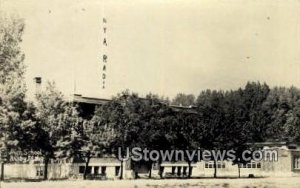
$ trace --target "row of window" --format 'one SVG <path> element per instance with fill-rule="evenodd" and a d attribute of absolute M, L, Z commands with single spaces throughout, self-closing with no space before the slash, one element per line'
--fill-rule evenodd
<path fill-rule="evenodd" d="M 251 162 L 246 164 L 242 164 L 241 163 L 240 168 L 261 168 L 261 163 L 259 162 Z M 209 161 L 211 162 L 205 162 L 205 168 L 214 168 L 214 164 L 215 165 L 213 161 Z M 224 168 L 226 167 L 224 162 L 217 161 L 219 162 L 216 163 L 216 167 L 220 169 Z"/>
<path fill-rule="evenodd" d="M 251 162 L 246 164 L 242 164 L 241 163 L 240 168 L 261 168 L 261 163 L 259 162 Z"/>
<path fill-rule="evenodd" d="M 42 176 L 40 177 L 44 176 L 44 167 L 40 166 L 36 167 L 36 176 Z"/>
<path fill-rule="evenodd" d="M 98 175 L 96 174 L 106 175 L 106 168 L 108 167 L 104 166 L 88 166 L 86 169 L 86 174 L 92 174 L 92 168 L 94 168 L 94 170 L 93 174 Z M 79 172 L 80 174 L 84 174 L 85 170 L 85 166 L 79 166 Z M 120 171 L 120 166 L 116 166 L 115 169 L 115 176 L 118 176 Z"/>
<path fill-rule="evenodd" d="M 205 162 L 205 168 L 214 168 L 214 164 L 215 165 L 213 161 L 209 161 L 211 162 Z M 216 167 L 219 168 L 225 168 L 225 163 L 223 162 L 217 162 Z"/>
<path fill-rule="evenodd" d="M 184 175 L 184 176 L 187 175 L 188 171 L 188 167 L 184 166 L 185 167 L 179 167 L 181 166 L 177 167 L 172 167 L 172 171 L 171 174 L 174 175 L 175 175 L 175 174 L 179 176 Z M 176 170 L 177 168 L 177 172 Z"/>
<path fill-rule="evenodd" d="M 93 174 L 97 174 L 106 175 L 106 166 L 97 166 L 91 167 L 93 166 L 88 166 L 86 170 L 87 175 L 92 173 L 92 168 L 94 168 L 94 170 Z M 249 163 L 240 165 L 240 168 L 261 168 L 261 163 L 259 162 L 251 162 Z M 300 169 L 300 156 L 294 156 L 294 169 Z M 187 167 L 177 167 L 177 171 L 177 175 L 181 175 L 181 173 L 184 175 L 188 174 L 187 173 Z M 36 176 L 44 176 L 44 169 L 42 166 L 38 166 L 36 169 Z M 212 161 L 208 161 L 210 162 L 205 162 L 205 168 L 214 168 L 214 162 Z M 226 167 L 224 162 L 222 162 L 218 161 L 216 165 L 217 168 L 221 169 Z M 84 174 L 85 170 L 85 166 L 79 166 L 79 172 L 80 174 Z M 115 175 L 118 176 L 120 171 L 120 166 L 116 166 L 115 169 Z M 172 167 L 172 174 L 175 174 L 176 168 L 176 167 Z"/>

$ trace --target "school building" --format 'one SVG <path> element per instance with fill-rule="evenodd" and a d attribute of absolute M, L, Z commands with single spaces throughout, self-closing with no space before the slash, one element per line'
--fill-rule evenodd
<path fill-rule="evenodd" d="M 125 179 L 133 179 L 137 177 L 144 178 L 148 178 L 151 172 L 151 178 L 184 178 L 188 177 L 188 173 L 191 172 L 191 177 L 214 177 L 214 161 L 200 161 L 189 164 L 183 161 L 179 162 L 169 162 L 165 161 L 160 164 L 156 163 L 152 164 L 142 163 L 133 165 L 130 161 L 121 163 L 116 157 L 104 157 L 102 158 L 92 158 L 89 163 L 87 169 L 85 169 L 85 162 L 78 160 L 50 161 L 48 168 L 48 179 L 82 179 L 85 171 L 88 179 L 106 180 L 107 179 L 120 179 L 121 176 Z M 217 177 L 246 177 L 295 176 L 300 176 L 300 143 L 276 142 L 265 142 L 263 143 L 255 143 L 255 145 L 263 150 L 276 150 L 278 155 L 278 161 L 267 160 L 252 162 L 238 166 L 239 165 L 233 165 L 231 161 L 218 161 L 216 165 L 217 171 Z M 25 179 L 38 180 L 43 179 L 44 173 L 44 168 L 43 159 L 37 158 L 21 163 L 5 163 L 3 171 L 0 166 L 0 173 L 4 172 L 4 179 Z M 90 98 L 79 95 L 74 95 L 74 102 L 80 105 L 82 116 L 90 116 L 94 111 L 96 105 L 101 105 L 109 100 L 104 99 Z M 174 111 L 182 110 L 191 111 L 194 109 L 173 106 Z"/>

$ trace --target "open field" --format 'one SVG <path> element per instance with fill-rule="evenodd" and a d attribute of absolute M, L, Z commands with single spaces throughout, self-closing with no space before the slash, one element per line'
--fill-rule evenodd
<path fill-rule="evenodd" d="M 120 187 L 129 188 L 189 188 L 300 188 L 300 177 L 290 177 L 288 178 L 272 178 L 250 179 L 188 179 L 181 180 L 177 179 L 159 180 L 126 180 L 104 181 L 85 181 L 81 180 L 71 181 L 57 181 L 35 182 L 6 182 L 1 184 L 1 188 L 122 188 Z"/>

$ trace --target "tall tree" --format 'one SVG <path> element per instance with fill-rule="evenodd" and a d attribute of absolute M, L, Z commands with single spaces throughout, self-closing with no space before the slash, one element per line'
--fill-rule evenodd
<path fill-rule="evenodd" d="M 263 105 L 267 98 L 270 90 L 268 84 L 263 84 L 252 82 L 248 82 L 244 89 L 239 89 L 238 93 L 239 92 L 241 96 L 241 102 L 239 106 L 240 111 L 239 124 L 247 125 L 247 129 L 249 130 L 250 137 L 252 142 L 258 142 L 265 141 L 267 131 L 268 127 L 267 126 L 269 122 L 269 116 L 267 112 L 267 108 L 264 108 L 264 105 Z"/>
<path fill-rule="evenodd" d="M 111 135 L 107 139 L 106 145 L 110 146 L 111 153 L 118 155 L 119 148 L 121 148 L 122 153 L 122 157 L 124 157 L 126 153 L 126 147 L 130 148 L 134 147 L 138 147 L 140 143 L 138 137 L 142 127 L 141 125 L 140 110 L 141 100 L 137 94 L 130 94 L 129 91 L 124 91 L 116 96 L 110 101 L 96 109 L 95 115 L 93 119 L 95 126 L 104 128 L 107 130 L 103 133 Z M 122 180 L 124 171 L 123 166 L 123 160 L 121 160 L 121 175 L 120 177 Z M 96 136 L 100 139 L 103 138 Z"/>
<path fill-rule="evenodd" d="M 294 108 L 287 113 L 287 119 L 285 124 L 284 125 L 284 132 L 283 132 L 288 141 L 295 142 L 300 142 L 300 100 L 298 100 L 295 104 Z"/>
<path fill-rule="evenodd" d="M 283 87 L 274 87 L 270 92 L 265 102 L 264 101 L 264 106 L 267 110 L 269 118 L 269 121 L 266 134 L 268 139 L 273 140 L 290 140 L 290 134 L 290 130 L 298 124 L 295 124 L 297 116 L 297 108 L 298 104 L 297 104 L 300 99 L 300 90 L 294 87 L 287 88 Z"/>
<path fill-rule="evenodd" d="M 1 161 L 1 181 L 4 177 L 4 162 L 9 160 L 9 156 L 12 152 L 25 149 L 24 147 L 29 145 L 24 141 L 25 133 L 24 134 L 25 129 L 29 130 L 34 124 L 30 119 L 27 112 L 30 110 L 25 100 L 25 95 L 26 89 L 24 79 L 24 74 L 25 68 L 23 63 L 24 55 L 20 48 L 20 44 L 22 41 L 22 36 L 24 28 L 24 20 L 17 17 L 5 17 L 0 14 L 0 152 L 3 157 Z"/>
<path fill-rule="evenodd" d="M 84 128 L 81 132 L 80 139 L 81 137 L 80 155 L 84 160 L 85 164 L 84 179 L 88 178 L 87 177 L 87 169 L 89 165 L 90 159 L 93 157 L 102 157 L 105 155 L 112 155 L 112 151 L 111 149 L 112 143 L 115 139 L 116 135 L 112 126 L 108 120 L 110 113 L 109 109 L 110 103 L 105 104 L 97 107 L 93 116 L 91 120 L 84 120 Z"/>
<path fill-rule="evenodd" d="M 36 110 L 37 124 L 38 124 L 36 129 L 37 133 L 36 144 L 36 149 L 40 150 L 42 154 L 44 162 L 44 179 L 48 179 L 48 165 L 50 160 L 55 158 L 55 150 L 57 142 L 61 139 L 62 134 L 66 134 L 70 130 L 66 126 L 62 125 L 62 118 L 66 112 L 66 108 L 68 108 L 68 105 L 64 99 L 62 93 L 57 90 L 54 83 L 48 82 L 44 91 L 39 92 L 36 96 Z"/>
<path fill-rule="evenodd" d="M 224 103 L 224 109 L 225 115 L 224 120 L 226 128 L 226 134 L 228 139 L 226 141 L 227 145 L 227 149 L 231 149 L 235 151 L 235 158 L 231 159 L 233 164 L 233 165 L 237 165 L 239 177 L 240 177 L 240 165 L 245 164 L 250 161 L 247 161 L 243 160 L 243 156 L 242 155 L 244 150 L 250 149 L 248 142 L 251 140 L 248 127 L 247 128 L 247 124 L 243 123 L 240 118 L 243 117 L 243 110 L 241 110 L 240 105 L 242 105 L 242 97 L 240 94 L 239 90 L 237 91 L 231 91 L 225 92 Z"/>
<path fill-rule="evenodd" d="M 228 138 L 226 132 L 226 127 L 224 124 L 224 115 L 225 115 L 223 106 L 224 100 L 224 95 L 223 91 L 216 91 L 206 90 L 200 94 L 197 100 L 197 104 L 199 116 L 200 122 L 201 120 L 202 129 L 199 143 L 203 143 L 202 144 L 205 149 L 211 150 L 216 152 L 219 150 L 225 150 L 227 145 L 226 140 Z M 214 157 L 213 159 L 214 163 L 214 177 L 217 177 L 217 163 L 218 159 Z"/>
<path fill-rule="evenodd" d="M 167 139 L 166 135 L 170 132 L 170 128 L 171 122 L 166 123 L 168 117 L 172 116 L 173 114 L 172 110 L 168 106 L 168 105 L 161 101 L 158 95 L 148 94 L 145 99 L 141 101 L 141 122 L 143 126 L 139 135 L 139 141 L 140 145 L 151 150 L 156 150 L 161 151 L 165 150 L 170 149 L 170 143 Z M 160 170 L 160 165 L 162 161 L 161 157 L 159 155 L 158 161 L 149 161 L 149 179 L 152 175 L 152 166 L 154 162 L 158 164 Z M 160 176 L 161 175 L 162 171 L 159 171 Z"/>
<path fill-rule="evenodd" d="M 170 108 L 157 96 L 152 94 L 147 95 L 145 99 L 141 98 L 136 94 L 125 91 L 115 97 L 109 102 L 100 107 L 96 112 L 99 120 L 97 120 L 110 129 L 112 129 L 114 133 L 112 141 L 110 142 L 113 152 L 117 152 L 118 148 L 122 148 L 122 155 L 125 156 L 125 151 L 127 147 L 130 148 L 136 147 L 152 149 L 165 149 L 170 146 L 164 141 L 167 141 L 166 134 L 169 134 L 168 128 L 169 124 L 165 121 L 171 112 Z M 138 178 L 138 169 L 139 163 L 132 161 L 131 164 L 135 173 L 135 177 Z M 149 161 L 149 165 L 150 169 L 149 173 L 149 177 L 151 177 L 151 170 L 153 161 Z M 123 161 L 121 161 L 121 175 L 123 175 Z"/>
<path fill-rule="evenodd" d="M 115 132 L 117 136 L 115 142 L 114 147 L 115 145 L 115 151 L 119 146 L 125 152 L 126 147 L 131 149 L 134 147 L 142 147 L 143 143 L 140 142 L 139 135 L 141 131 L 142 127 L 141 110 L 142 99 L 135 93 L 130 94 L 128 90 L 118 95 L 114 100 L 118 103 L 118 109 L 117 113 L 110 117 L 113 122 L 117 117 L 119 124 L 113 123 L 115 125 Z M 132 163 L 132 167 L 134 168 L 135 178 L 139 178 L 138 173 L 135 163 Z M 124 171 L 123 167 L 121 167 L 121 171 Z"/>
<path fill-rule="evenodd" d="M 55 140 L 54 150 L 55 158 L 62 161 L 67 160 L 72 160 L 75 158 L 80 158 L 82 155 L 82 151 L 85 148 L 86 144 L 90 139 L 87 133 L 89 132 L 89 127 L 85 125 L 88 123 L 80 117 L 79 118 L 79 114 L 75 105 L 71 103 L 66 105 L 63 113 L 59 114 L 58 119 L 58 123 L 55 131 L 52 132 L 57 136 L 57 140 Z"/>

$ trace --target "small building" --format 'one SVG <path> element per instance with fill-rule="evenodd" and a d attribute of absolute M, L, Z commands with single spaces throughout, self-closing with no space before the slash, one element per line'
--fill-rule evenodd
<path fill-rule="evenodd" d="M 21 180 L 43 180 L 44 178 L 45 171 L 45 167 L 44 163 L 40 162 L 33 162 L 19 163 L 12 162 L 10 163 L 6 163 L 4 166 L 4 179 L 16 180 L 20 179 Z M 71 168 L 71 163 L 59 162 L 53 163 L 55 162 L 50 162 L 48 165 L 48 179 L 56 180 L 61 179 L 67 179 L 71 176 L 69 176 Z"/>
<path fill-rule="evenodd" d="M 73 162 L 72 166 L 72 170 L 70 174 L 70 177 L 74 178 L 83 179 L 83 176 L 86 170 L 87 178 L 88 179 L 97 179 L 101 180 L 110 179 L 116 179 L 120 178 L 121 172 L 121 162 L 115 158 L 91 158 L 89 162 L 89 164 L 87 168 L 86 169 L 86 165 L 84 161 L 77 161 Z"/>

